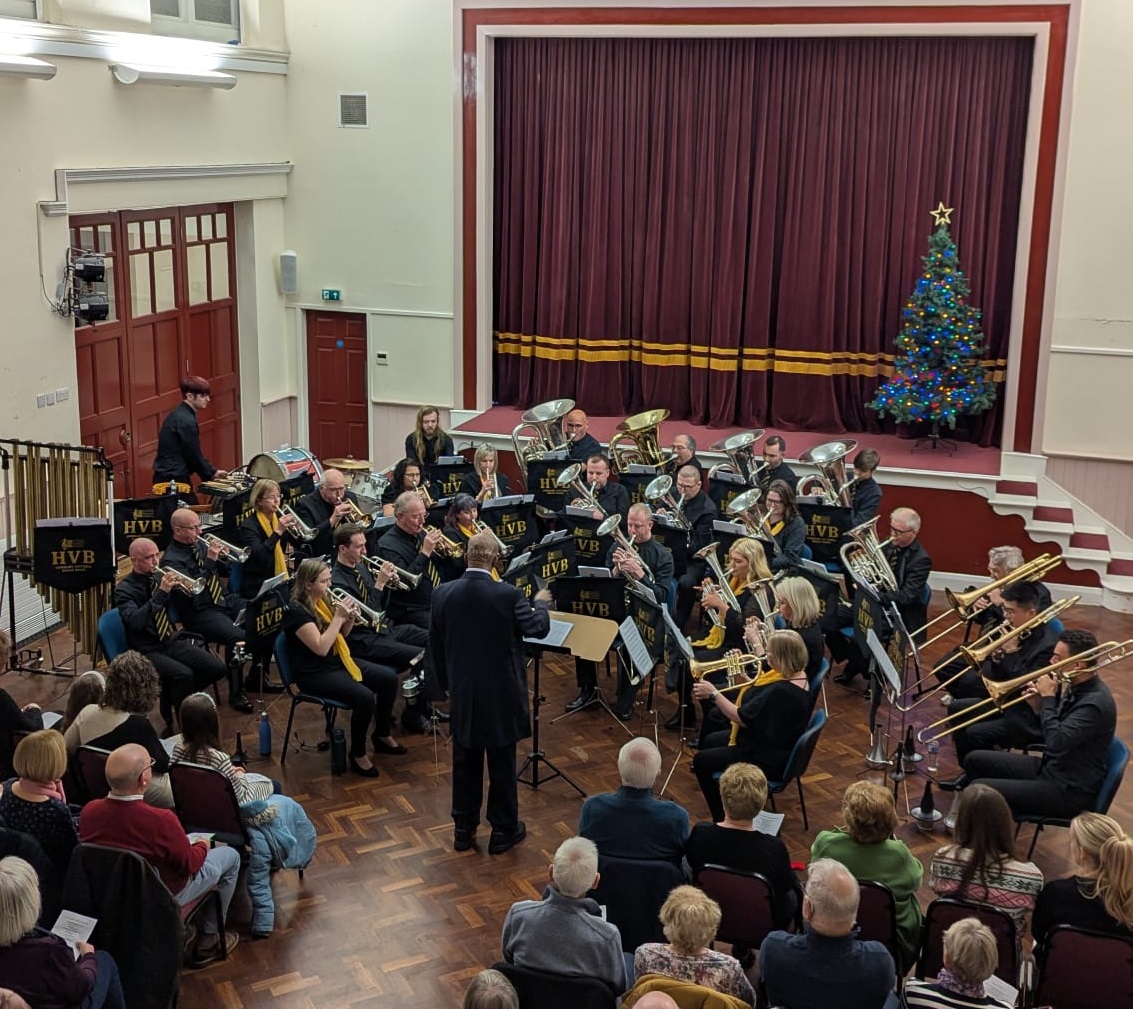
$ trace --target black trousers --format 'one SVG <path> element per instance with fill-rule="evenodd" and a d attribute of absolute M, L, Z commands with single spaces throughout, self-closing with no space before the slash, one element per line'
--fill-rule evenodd
<path fill-rule="evenodd" d="M 963 768 L 968 777 L 997 790 L 1002 794 L 1014 813 L 1064 818 L 1071 818 L 1090 808 L 1096 796 L 1067 788 L 1041 776 L 1041 757 L 989 750 L 975 750 L 964 759 Z"/>
<path fill-rule="evenodd" d="M 205 609 L 181 613 L 181 624 L 188 630 L 202 637 L 207 643 L 224 645 L 226 658 L 228 662 L 228 678 L 230 697 L 242 691 L 241 672 L 239 668 L 233 668 L 231 664 L 233 647 L 238 643 L 246 640 L 244 631 L 233 623 L 227 612 L 219 607 L 209 607 Z"/>
<path fill-rule="evenodd" d="M 729 746 L 730 728 L 722 731 L 710 733 L 703 741 L 703 747 L 696 754 L 693 761 L 693 769 L 712 815 L 713 823 L 724 820 L 724 811 L 720 795 L 718 779 L 713 778 L 715 774 L 736 763 L 743 762 L 747 759 L 738 746 Z"/>
<path fill-rule="evenodd" d="M 225 663 L 208 649 L 185 640 L 175 639 L 165 643 L 159 648 L 144 653 L 157 670 L 161 684 L 160 711 L 167 722 L 172 721 L 171 716 L 185 698 L 195 692 L 206 689 L 215 682 L 225 677 L 227 670 Z"/>
<path fill-rule="evenodd" d="M 297 683 L 303 691 L 347 704 L 351 710 L 350 754 L 356 758 L 366 754 L 366 734 L 371 722 L 375 724 L 372 740 L 389 736 L 391 728 L 391 713 L 398 689 L 398 675 L 393 669 L 359 658 L 354 658 L 362 674 L 362 681 L 355 681 L 345 668 L 337 665 L 320 672 L 297 677 Z"/>
<path fill-rule="evenodd" d="M 419 655 L 428 644 L 428 632 L 414 625 L 398 625 L 390 632 L 379 635 L 368 629 L 356 629 L 349 634 L 348 642 L 352 655 L 359 655 L 368 660 L 390 666 L 399 671 L 408 668 L 413 659 Z"/>
<path fill-rule="evenodd" d="M 1020 749 L 1043 740 L 1042 726 L 1036 713 L 1024 702 L 1015 705 L 999 716 L 981 720 L 970 726 L 956 731 L 953 736 L 957 760 L 962 766 L 968 754 L 977 750 L 990 750 L 996 747 L 1004 749 Z M 948 713 L 958 715 L 953 724 L 958 724 L 963 721 L 962 712 L 972 706 L 979 703 L 978 699 L 971 698 L 951 702 Z"/>
<path fill-rule="evenodd" d="M 694 558 L 689 561 L 687 569 L 678 579 L 674 612 L 674 621 L 680 630 L 684 631 L 690 619 L 694 603 L 697 597 L 697 590 L 705 577 L 706 567 L 705 561 Z"/>
<path fill-rule="evenodd" d="M 486 758 L 489 784 L 486 817 L 493 830 L 509 834 L 518 828 L 518 800 L 516 780 L 517 765 L 515 743 L 499 748 L 465 747 L 452 740 L 453 760 L 452 815 L 455 826 L 474 830 L 480 822 L 480 813 L 483 797 L 483 777 Z"/>

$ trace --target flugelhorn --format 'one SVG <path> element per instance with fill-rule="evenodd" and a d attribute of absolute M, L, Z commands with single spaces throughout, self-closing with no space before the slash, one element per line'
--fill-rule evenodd
<path fill-rule="evenodd" d="M 201 533 L 199 539 L 211 550 L 214 546 L 219 548 L 218 559 L 236 563 L 245 563 L 250 556 L 250 549 L 241 548 L 225 541 L 214 535 L 206 533 Z"/>
<path fill-rule="evenodd" d="M 573 488 L 580 499 L 584 502 L 584 506 L 600 512 L 605 515 L 605 511 L 599 503 L 594 490 L 592 486 L 584 484 L 580 478 L 582 467 L 580 463 L 573 463 L 560 472 L 556 480 L 557 487 L 564 489 Z"/>
<path fill-rule="evenodd" d="M 1108 641 L 1033 671 L 1005 681 L 997 681 L 981 677 L 989 696 L 930 724 L 918 733 L 918 740 L 925 743 L 940 739 L 1026 700 L 1025 693 L 1009 698 L 1009 694 L 1048 675 L 1069 683 L 1079 676 L 1123 659 L 1133 647 L 1133 637 L 1120 642 Z M 943 726 L 940 732 L 931 731 Z M 952 724 L 955 719 L 963 720 Z"/>
<path fill-rule="evenodd" d="M 292 509 L 290 505 L 284 504 L 279 507 L 278 514 L 284 518 L 292 518 L 294 525 L 294 531 L 297 536 L 305 542 L 309 542 L 315 539 L 318 535 L 318 530 L 307 525 L 299 515 Z"/>
<path fill-rule="evenodd" d="M 689 659 L 689 668 L 691 677 L 695 680 L 701 680 L 705 675 L 722 670 L 728 671 L 730 681 L 735 675 L 748 666 L 758 664 L 762 661 L 760 657 L 750 653 L 730 652 L 720 659 L 704 662 Z M 749 684 L 746 682 L 736 683 L 720 689 L 722 693 L 739 689 Z"/>
<path fill-rule="evenodd" d="M 328 590 L 328 599 L 335 604 L 342 604 L 354 614 L 354 620 L 356 624 L 379 632 L 386 616 L 384 611 L 375 610 L 367 606 L 354 596 L 342 589 L 332 588 Z"/>
<path fill-rule="evenodd" d="M 174 578 L 174 589 L 193 596 L 199 595 L 206 587 L 206 580 L 202 578 L 194 579 L 185 573 L 169 567 L 159 567 L 154 567 L 154 573 L 160 581 L 171 574 Z"/>
<path fill-rule="evenodd" d="M 351 523 L 355 524 L 364 529 L 368 529 L 373 525 L 374 515 L 365 512 L 359 507 L 357 503 L 345 497 L 343 502 L 350 506 L 347 515 L 348 519 Z"/>

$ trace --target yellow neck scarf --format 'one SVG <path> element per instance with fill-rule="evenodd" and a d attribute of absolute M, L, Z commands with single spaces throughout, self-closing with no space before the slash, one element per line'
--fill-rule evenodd
<path fill-rule="evenodd" d="M 779 521 L 770 527 L 771 536 L 776 536 L 781 533 L 785 525 L 785 521 Z"/>
<path fill-rule="evenodd" d="M 713 625 L 706 636 L 690 643 L 694 646 L 709 649 L 718 649 L 724 644 L 726 628 L 722 625 Z M 746 585 L 746 581 L 734 575 L 728 582 L 733 593 L 738 597 Z"/>
<path fill-rule="evenodd" d="M 335 653 L 354 680 L 361 682 L 361 671 L 351 656 L 349 649 L 343 636 L 340 632 L 336 637 L 333 647 Z M 320 599 L 315 601 L 315 612 L 328 626 L 334 615 L 325 601 Z"/>
<path fill-rule="evenodd" d="M 277 515 L 273 513 L 269 522 L 262 512 L 257 510 L 255 514 L 261 529 L 267 537 L 279 533 L 279 525 Z M 287 572 L 287 565 L 286 558 L 281 545 L 281 540 L 277 540 L 274 549 L 274 574 L 279 575 Z"/>

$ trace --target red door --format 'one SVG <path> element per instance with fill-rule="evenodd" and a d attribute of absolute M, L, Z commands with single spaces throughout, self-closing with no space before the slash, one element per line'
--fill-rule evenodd
<path fill-rule="evenodd" d="M 310 450 L 318 459 L 352 457 L 356 459 L 368 459 L 370 454 L 368 424 L 366 321 L 364 314 L 312 311 L 306 313 Z"/>
<path fill-rule="evenodd" d="M 73 245 L 106 253 L 111 313 L 107 322 L 76 328 L 79 381 L 80 432 L 83 443 L 103 446 L 115 467 L 116 497 L 146 496 L 152 483 L 152 468 L 161 421 L 180 401 L 179 381 L 186 374 L 201 374 L 213 384 L 213 400 L 200 417 L 203 452 L 220 468 L 232 468 L 242 461 L 238 389 L 234 251 L 231 204 L 74 217 L 71 222 Z"/>

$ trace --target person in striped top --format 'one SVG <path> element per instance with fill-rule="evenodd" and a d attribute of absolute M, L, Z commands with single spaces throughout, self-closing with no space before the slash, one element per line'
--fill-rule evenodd
<path fill-rule="evenodd" d="M 1009 1009 L 1008 1004 L 986 994 L 984 984 L 995 972 L 998 960 L 997 942 L 992 931 L 973 916 L 954 922 L 943 934 L 943 966 L 936 980 L 910 980 L 905 983 L 904 995 L 906 1009 Z"/>

